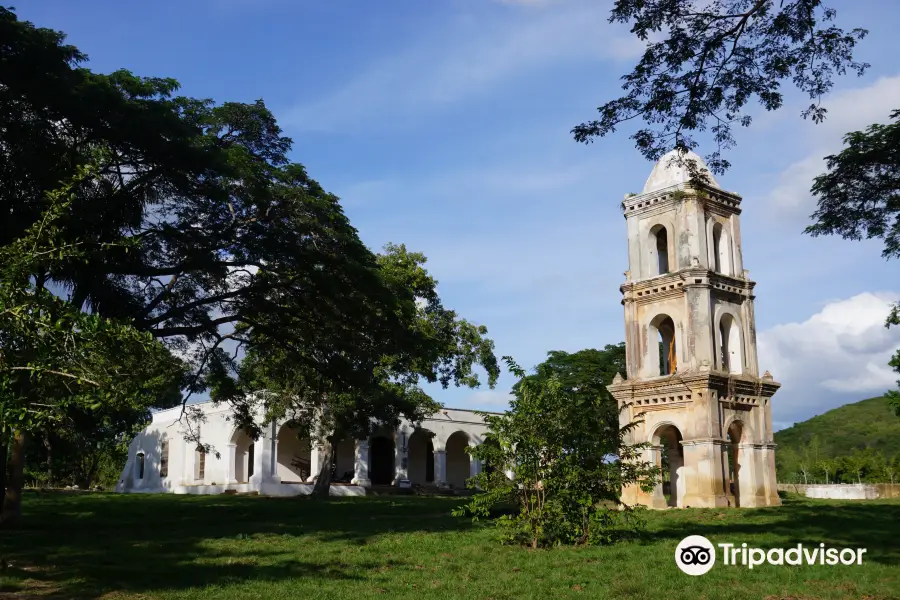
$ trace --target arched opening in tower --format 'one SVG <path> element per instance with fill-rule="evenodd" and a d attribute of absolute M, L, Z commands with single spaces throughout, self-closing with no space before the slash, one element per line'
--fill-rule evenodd
<path fill-rule="evenodd" d="M 719 323 L 719 357 L 721 369 L 730 373 L 738 374 L 742 373 L 743 358 L 740 328 L 736 319 L 731 314 L 723 314 Z"/>
<path fill-rule="evenodd" d="M 650 231 L 650 262 L 651 276 L 655 276 L 665 274 L 670 271 L 669 264 L 669 246 L 667 230 L 663 225 L 656 225 Z"/>
<path fill-rule="evenodd" d="M 666 500 L 666 504 L 671 507 L 678 507 L 683 506 L 683 500 L 685 489 L 685 483 L 682 476 L 684 463 L 683 447 L 681 443 L 683 439 L 681 432 L 674 425 L 666 424 L 656 430 L 652 444 L 657 448 L 657 466 L 662 470 L 662 493 Z"/>
<path fill-rule="evenodd" d="M 715 223 L 713 227 L 712 233 L 714 268 L 716 272 L 728 275 L 732 275 L 732 266 L 731 245 L 728 233 L 721 223 Z"/>
<path fill-rule="evenodd" d="M 660 362 L 659 371 L 659 375 L 671 375 L 675 373 L 677 369 L 677 358 L 675 328 L 674 323 L 670 317 L 663 315 L 659 317 L 654 324 L 657 332 L 657 340 L 659 347 L 659 358 Z"/>
<path fill-rule="evenodd" d="M 743 424 L 739 421 L 735 421 L 730 425 L 726 435 L 726 472 L 727 476 L 726 481 L 726 492 L 733 500 L 734 506 L 740 507 L 740 476 L 742 456 L 740 445 L 743 435 Z"/>

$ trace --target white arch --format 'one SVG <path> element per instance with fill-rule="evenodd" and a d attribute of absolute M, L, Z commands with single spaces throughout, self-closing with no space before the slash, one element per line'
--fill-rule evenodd
<path fill-rule="evenodd" d="M 670 490 L 670 497 L 667 504 L 672 507 L 680 507 L 684 505 L 683 499 L 685 494 L 684 467 L 684 450 L 680 442 L 684 441 L 684 433 L 677 425 L 668 421 L 664 421 L 653 425 L 650 441 L 654 448 L 654 458 L 658 466 L 662 467 L 662 450 L 663 446 L 661 433 L 667 430 L 674 431 L 675 439 L 667 439 L 665 445 L 668 451 Z M 661 482 L 654 493 L 661 502 L 663 491 Z"/>
<path fill-rule="evenodd" d="M 446 481 L 454 487 L 458 489 L 463 489 L 467 480 L 471 474 L 471 458 L 466 449 L 468 446 L 472 446 L 472 437 L 468 432 L 461 430 L 456 430 L 448 436 L 445 443 L 446 453 L 445 457 L 446 461 Z"/>
<path fill-rule="evenodd" d="M 252 437 L 248 434 L 244 428 L 236 427 L 231 431 L 233 432 L 229 438 L 230 444 L 234 446 L 234 471 L 232 476 L 237 483 L 247 483 L 255 472 L 256 468 L 256 444 Z M 195 478 L 198 478 L 198 470 L 195 466 Z M 200 457 L 195 451 L 195 460 Z"/>
<path fill-rule="evenodd" d="M 709 249 L 708 253 L 710 269 L 716 272 L 731 276 L 734 276 L 734 257 L 733 238 L 729 221 L 723 222 L 719 220 L 711 218 L 708 223 L 708 241 Z"/>
<path fill-rule="evenodd" d="M 660 440 L 659 431 L 668 427 L 674 428 L 680 432 L 682 428 L 680 425 L 673 421 L 669 420 L 664 420 L 653 423 L 647 428 L 650 432 L 647 438 L 647 442 L 654 446 L 659 445 Z"/>
<path fill-rule="evenodd" d="M 286 421 L 278 427 L 276 450 L 276 475 L 281 478 L 281 482 L 305 482 L 318 473 L 312 473 L 312 443 L 307 437 L 298 437 L 297 430 L 289 426 L 292 421 Z"/>
<path fill-rule="evenodd" d="M 644 267 L 646 277 L 654 277 L 674 271 L 675 255 L 673 251 L 675 235 L 674 227 L 670 219 L 658 219 L 647 223 L 645 242 L 646 246 L 644 253 L 646 257 Z M 661 257 L 657 247 L 660 242 L 660 235 L 663 230 L 665 234 L 665 255 Z"/>
<path fill-rule="evenodd" d="M 743 374 L 746 354 L 745 350 L 746 344 L 740 318 L 733 311 L 725 309 L 718 312 L 716 320 L 717 325 L 715 330 L 716 348 L 715 362 L 721 370 L 736 374 Z"/>
<path fill-rule="evenodd" d="M 662 312 L 655 315 L 649 322 L 647 328 L 647 351 L 645 356 L 646 364 L 644 370 L 645 376 L 654 376 L 671 375 L 677 372 L 679 355 L 678 346 L 679 342 L 676 321 L 668 314 Z M 667 371 L 669 360 L 669 348 L 674 349 L 675 369 L 672 373 Z M 661 371 L 659 362 L 659 341 L 658 337 L 662 337 L 664 364 Z M 671 327 L 670 331 L 668 327 L 660 328 L 667 320 Z"/>
<path fill-rule="evenodd" d="M 749 421 L 745 420 L 742 415 L 732 415 L 726 419 L 723 431 L 726 436 L 733 425 L 738 424 L 740 427 L 742 435 L 741 440 L 737 440 L 741 443 L 746 440 L 753 439 L 753 430 Z"/>

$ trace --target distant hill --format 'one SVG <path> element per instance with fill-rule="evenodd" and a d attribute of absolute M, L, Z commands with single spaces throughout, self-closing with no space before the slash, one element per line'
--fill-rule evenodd
<path fill-rule="evenodd" d="M 895 415 L 886 398 L 876 397 L 839 407 L 775 433 L 773 438 L 780 449 L 789 448 L 799 451 L 801 447 L 808 443 L 813 435 L 817 435 L 824 455 L 830 457 L 850 454 L 854 448 L 863 448 L 870 447 L 882 452 L 888 457 L 900 455 L 900 417 Z"/>

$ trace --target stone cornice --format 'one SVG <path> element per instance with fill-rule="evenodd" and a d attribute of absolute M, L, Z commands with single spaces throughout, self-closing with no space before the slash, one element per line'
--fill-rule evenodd
<path fill-rule="evenodd" d="M 706 288 L 720 293 L 731 294 L 753 299 L 753 293 L 756 283 L 748 278 L 728 275 L 697 267 L 683 269 L 648 279 L 628 280 L 619 287 L 623 297 L 622 304 L 628 301 L 635 301 L 641 304 L 679 296 L 684 293 L 684 288 Z"/>
<path fill-rule="evenodd" d="M 717 371 L 692 371 L 665 377 L 646 379 L 631 379 L 607 386 L 611 394 L 621 402 L 632 400 L 652 400 L 649 404 L 641 402 L 641 406 L 693 401 L 693 394 L 702 390 L 714 390 L 720 395 L 719 402 L 743 404 L 745 398 L 771 398 L 782 385 L 769 378 L 747 375 L 729 374 Z M 651 402 L 655 397 L 657 402 Z"/>
<path fill-rule="evenodd" d="M 724 216 L 741 213 L 740 205 L 742 198 L 737 194 L 701 184 L 696 186 L 683 183 L 654 191 L 627 197 L 622 203 L 622 210 L 626 218 L 636 215 L 650 215 L 659 208 L 669 209 L 677 202 L 682 202 L 686 200 L 694 200 L 702 202 L 707 211 Z"/>

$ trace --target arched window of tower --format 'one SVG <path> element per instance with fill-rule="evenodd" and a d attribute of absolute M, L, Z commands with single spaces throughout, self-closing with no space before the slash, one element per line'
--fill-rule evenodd
<path fill-rule="evenodd" d="M 741 374 L 743 361 L 742 344 L 740 327 L 738 321 L 730 314 L 722 314 L 719 324 L 719 358 L 721 369 L 730 373 Z"/>
<path fill-rule="evenodd" d="M 675 328 L 673 320 L 666 315 L 660 315 L 655 318 L 651 324 L 656 333 L 656 339 L 659 349 L 659 368 L 658 375 L 671 375 L 675 373 L 677 369 L 677 361 Z"/>
<path fill-rule="evenodd" d="M 713 259 L 714 263 L 714 271 L 728 275 L 732 275 L 732 257 L 730 237 L 727 230 L 722 224 L 717 222 L 713 225 L 712 232 Z"/>
<path fill-rule="evenodd" d="M 669 264 L 669 246 L 668 233 L 665 227 L 661 225 L 656 225 L 650 231 L 650 238 L 649 251 L 650 257 L 649 264 L 651 277 L 668 273 L 670 271 Z"/>

